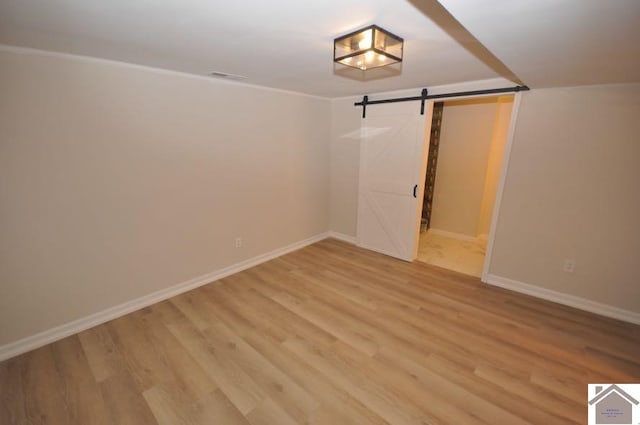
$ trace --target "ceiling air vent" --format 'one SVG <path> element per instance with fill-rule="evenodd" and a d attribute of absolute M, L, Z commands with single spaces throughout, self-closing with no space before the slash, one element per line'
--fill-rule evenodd
<path fill-rule="evenodd" d="M 235 80 L 244 80 L 248 78 L 245 76 L 216 71 L 214 71 L 209 73 L 209 75 L 213 77 L 226 79 Z"/>

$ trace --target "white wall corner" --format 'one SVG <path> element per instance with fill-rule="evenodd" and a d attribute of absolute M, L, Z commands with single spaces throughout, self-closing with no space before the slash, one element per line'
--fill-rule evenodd
<path fill-rule="evenodd" d="M 631 323 L 640 325 L 640 313 L 626 310 L 613 306 L 597 302 L 576 296 L 544 288 L 534 285 L 491 274 L 488 274 L 482 282 L 495 286 L 536 297 L 542 299 L 608 317 Z"/>
<path fill-rule="evenodd" d="M 0 361 L 4 360 L 35 349 L 96 326 L 180 294 L 247 269 L 315 243 L 330 237 L 330 232 L 325 232 L 251 258 L 195 278 L 104 310 L 16 341 L 0 346 Z"/>
<path fill-rule="evenodd" d="M 357 244 L 357 238 L 354 236 L 349 235 L 342 233 L 333 231 L 329 231 L 328 233 L 328 237 L 336 239 L 355 245 Z"/>

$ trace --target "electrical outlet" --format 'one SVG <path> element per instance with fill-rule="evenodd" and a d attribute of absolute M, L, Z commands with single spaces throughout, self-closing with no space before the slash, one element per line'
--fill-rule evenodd
<path fill-rule="evenodd" d="M 242 247 L 242 239 L 241 237 L 237 237 L 235 240 L 235 247 L 238 248 Z"/>
<path fill-rule="evenodd" d="M 572 259 L 565 259 L 564 262 L 562 269 L 565 272 L 569 273 L 573 273 L 576 265 L 576 261 Z"/>

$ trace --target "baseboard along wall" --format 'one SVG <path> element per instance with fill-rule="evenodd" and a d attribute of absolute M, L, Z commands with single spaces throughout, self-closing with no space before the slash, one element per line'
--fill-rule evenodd
<path fill-rule="evenodd" d="M 485 283 L 538 298 L 586 311 L 600 315 L 639 325 L 640 325 L 640 313 L 626 310 L 616 307 L 568 294 L 544 288 L 534 285 L 490 274 L 486 278 Z"/>
<path fill-rule="evenodd" d="M 121 304 L 59 326 L 41 332 L 0 347 L 0 361 L 16 356 L 104 323 L 180 294 L 255 266 L 330 237 L 330 232 L 325 232 L 240 262 L 218 270 Z"/>
<path fill-rule="evenodd" d="M 476 242 L 478 238 L 469 235 L 442 230 L 433 228 L 428 228 L 427 232 L 432 234 L 451 238 L 460 240 Z"/>
<path fill-rule="evenodd" d="M 329 231 L 288 245 L 198 277 L 104 310 L 19 340 L 0 347 L 0 361 L 8 359 L 125 315 L 214 281 L 250 268 L 317 242 L 327 238 L 333 238 L 356 245 L 356 237 L 341 233 Z M 489 274 L 485 283 L 517 292 L 620 320 L 640 325 L 640 314 L 575 296 L 566 294 L 498 276 Z"/>
<path fill-rule="evenodd" d="M 348 235 L 343 233 L 332 231 L 331 230 L 328 234 L 328 238 L 329 237 L 336 239 L 355 245 L 357 244 L 357 238 L 354 236 Z"/>

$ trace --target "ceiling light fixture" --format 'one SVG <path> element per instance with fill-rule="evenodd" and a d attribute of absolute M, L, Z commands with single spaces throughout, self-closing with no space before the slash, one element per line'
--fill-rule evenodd
<path fill-rule="evenodd" d="M 397 63 L 402 62 L 403 52 L 403 39 L 375 25 L 371 25 L 340 37 L 334 39 L 334 62 L 340 63 L 344 65 L 365 70 Z"/>

